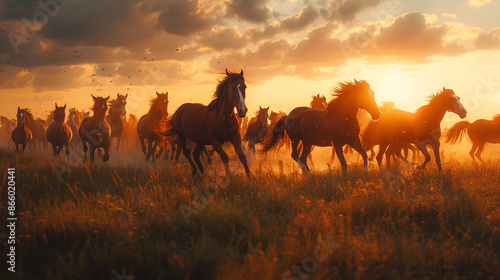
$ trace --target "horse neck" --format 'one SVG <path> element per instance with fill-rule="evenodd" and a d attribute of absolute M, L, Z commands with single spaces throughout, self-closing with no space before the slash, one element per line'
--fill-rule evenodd
<path fill-rule="evenodd" d="M 100 122 L 100 121 L 104 120 L 105 116 L 105 112 L 96 114 L 96 112 L 94 112 L 94 116 L 93 117 L 96 121 Z"/>
<path fill-rule="evenodd" d="M 442 108 L 439 103 L 432 104 L 430 103 L 431 104 L 425 105 L 426 107 L 416 113 L 418 118 L 422 121 L 435 126 L 439 126 L 446 113 L 446 109 Z"/>
<path fill-rule="evenodd" d="M 120 119 L 121 115 L 121 114 L 120 110 L 119 112 L 115 112 L 111 110 L 108 113 L 108 117 L 112 120 L 116 120 Z"/>
<path fill-rule="evenodd" d="M 22 122 L 18 121 L 17 123 L 17 127 L 20 128 L 24 128 L 25 124 L 25 118 Z"/>
<path fill-rule="evenodd" d="M 217 113 L 218 116 L 226 122 L 230 122 L 229 121 L 234 114 L 234 106 L 229 101 L 227 97 L 228 95 L 227 91 L 224 97 L 218 97 L 223 99 L 219 100 L 219 102 L 220 102 L 216 109 Z"/>
<path fill-rule="evenodd" d="M 349 103 L 349 99 L 345 99 L 343 102 L 335 104 L 335 107 L 331 108 L 330 112 L 327 112 L 327 116 L 331 115 L 342 119 L 346 118 L 348 119 L 352 119 L 356 118 L 357 113 L 359 109 L 359 107 L 355 106 L 348 106 Z"/>

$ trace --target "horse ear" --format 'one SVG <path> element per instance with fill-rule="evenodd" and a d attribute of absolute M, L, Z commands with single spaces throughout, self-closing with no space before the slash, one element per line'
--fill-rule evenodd
<path fill-rule="evenodd" d="M 106 101 L 111 97 L 109 96 L 106 98 L 105 99 Z"/>
<path fill-rule="evenodd" d="M 57 109 L 58 108 L 57 103 L 56 101 L 55 103 L 55 109 Z"/>
<path fill-rule="evenodd" d="M 63 108 L 66 109 L 66 105 L 68 104 L 65 104 Z"/>
<path fill-rule="evenodd" d="M 357 78 L 354 78 L 355 83 L 357 83 L 359 82 L 355 79 Z"/>
<path fill-rule="evenodd" d="M 159 94 L 156 90 L 156 95 L 159 96 Z"/>
<path fill-rule="evenodd" d="M 229 75 L 229 73 L 226 67 L 225 72 L 228 77 Z"/>
<path fill-rule="evenodd" d="M 118 94 L 117 92 L 117 98 L 121 97 L 120 96 L 119 92 Z"/>
<path fill-rule="evenodd" d="M 443 93 L 445 91 L 445 87 L 443 87 Z"/>
<path fill-rule="evenodd" d="M 259 106 L 259 109 L 262 110 L 262 108 L 263 107 Z"/>
<path fill-rule="evenodd" d="M 243 76 L 243 74 L 244 74 L 242 69 L 241 68 L 240 75 Z"/>
<path fill-rule="evenodd" d="M 20 110 L 20 106 L 18 106 L 18 113 Z"/>
<path fill-rule="evenodd" d="M 126 99 L 128 96 L 128 92 L 125 96 Z"/>
<path fill-rule="evenodd" d="M 267 110 L 269 110 L 269 106 L 268 105 Z"/>

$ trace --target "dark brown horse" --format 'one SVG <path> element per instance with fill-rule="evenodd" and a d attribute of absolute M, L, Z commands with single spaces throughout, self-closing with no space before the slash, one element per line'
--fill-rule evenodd
<path fill-rule="evenodd" d="M 58 156 L 60 153 L 63 147 L 66 147 L 66 153 L 68 161 L 70 152 L 68 147 L 73 135 L 71 128 L 65 123 L 65 114 L 66 104 L 62 107 L 58 107 L 56 102 L 55 106 L 55 110 L 53 114 L 53 118 L 54 122 L 51 123 L 47 130 L 46 134 L 48 142 L 52 144 L 53 154 L 54 156 Z"/>
<path fill-rule="evenodd" d="M 165 135 L 170 136 L 177 135 L 183 149 L 183 153 L 188 160 L 191 166 L 193 175 L 197 174 L 197 166 L 202 174 L 204 170 L 200 160 L 200 155 L 206 145 L 211 145 L 221 158 L 225 165 L 227 174 L 230 174 L 228 159 L 227 155 L 222 148 L 222 144 L 229 142 L 233 145 L 245 170 L 247 177 L 251 175 L 248 167 L 246 158 L 241 147 L 241 137 L 239 131 L 239 126 L 233 109 L 236 108 L 240 118 L 246 117 L 247 109 L 245 102 L 245 91 L 246 87 L 243 75 L 243 69 L 239 74 L 230 72 L 226 70 L 226 75 L 219 83 L 216 88 L 213 101 L 207 106 L 200 104 L 186 103 L 180 106 L 175 113 L 169 123 L 169 128 Z M 193 154 L 195 164 L 191 158 L 190 151 L 187 146 L 187 138 L 196 144 Z"/>
<path fill-rule="evenodd" d="M 25 123 L 27 115 L 27 114 L 31 114 L 27 108 L 21 110 L 19 106 L 18 108 L 17 119 L 17 124 L 16 128 L 12 131 L 11 138 L 14 143 L 16 146 L 16 151 L 19 151 L 19 145 L 22 145 L 22 152 L 24 152 L 26 148 L 27 143 L 29 143 L 32 139 L 32 134 L 31 130 L 27 127 Z"/>
<path fill-rule="evenodd" d="M 168 93 L 160 93 L 156 92 L 157 96 L 150 101 L 151 105 L 148 113 L 140 118 L 137 127 L 137 132 L 138 132 L 142 150 L 146 158 L 146 162 L 149 162 L 150 158 L 154 163 L 156 150 L 158 145 L 161 145 L 164 138 L 160 132 L 164 130 L 164 126 L 168 115 Z M 145 140 L 148 140 L 148 149 L 146 150 Z"/>
<path fill-rule="evenodd" d="M 120 95 L 118 92 L 117 98 L 113 100 L 109 100 L 110 107 L 106 119 L 111 127 L 111 131 L 110 142 L 113 138 L 117 138 L 116 151 L 119 151 L 120 145 L 122 138 L 124 126 L 124 122 L 123 119 L 126 115 L 126 106 L 128 94 L 126 95 Z"/>
<path fill-rule="evenodd" d="M 255 152 L 256 153 L 255 149 L 255 145 L 265 142 L 265 135 L 269 132 L 268 123 L 267 125 L 268 113 L 269 107 L 263 108 L 259 106 L 259 110 L 256 115 L 257 120 L 249 125 L 247 130 L 244 136 L 243 141 L 248 141 L 250 149 L 255 156 Z"/>
<path fill-rule="evenodd" d="M 79 143 L 81 143 L 81 139 L 78 131 L 81 124 L 83 120 L 84 119 L 90 116 L 90 112 L 86 112 L 84 111 L 80 112 L 74 108 L 70 108 L 66 123 L 70 127 L 72 131 L 73 137 L 70 143 L 73 149 L 77 148 Z"/>
<path fill-rule="evenodd" d="M 428 104 L 421 107 L 414 113 L 398 110 L 392 110 L 382 114 L 381 118 L 376 122 L 371 123 L 363 136 L 363 140 L 365 147 L 369 147 L 378 144 L 380 148 L 376 158 L 381 169 L 382 159 L 388 147 L 392 145 L 392 149 L 400 159 L 405 160 L 401 153 L 401 143 L 414 143 L 425 156 L 425 162 L 417 168 L 423 169 L 430 160 L 430 156 L 425 146 L 430 145 L 434 152 L 435 158 L 439 171 L 442 171 L 440 156 L 439 152 L 441 131 L 440 124 L 444 116 L 447 111 L 455 113 L 465 119 L 467 112 L 452 89 L 444 89 L 437 94 L 430 96 Z"/>
<path fill-rule="evenodd" d="M 343 174 L 346 174 L 347 165 L 342 150 L 343 145 L 348 144 L 362 155 L 364 162 L 364 172 L 368 173 L 367 155 L 360 143 L 359 134 L 360 130 L 356 115 L 360 108 L 368 111 L 371 115 L 373 119 L 378 119 L 380 114 L 379 110 L 375 102 L 374 94 L 369 85 L 366 81 L 355 81 L 340 83 L 334 90 L 336 98 L 329 102 L 326 110 L 318 110 L 306 107 L 298 107 L 291 111 L 289 115 L 281 118 L 276 125 L 268 135 L 266 141 L 263 151 L 266 152 L 274 148 L 277 144 L 279 140 L 286 132 L 290 138 L 292 146 L 292 158 L 298 162 L 304 173 L 310 172 L 307 162 L 307 157 L 310 152 L 313 145 L 324 147 L 333 145 L 341 163 Z M 298 145 L 300 141 L 303 145 L 303 149 L 299 158 Z"/>
<path fill-rule="evenodd" d="M 467 135 L 472 143 L 472 147 L 469 154 L 475 162 L 477 157 L 482 163 L 483 161 L 481 154 L 486 143 L 500 143 L 500 115 L 495 115 L 492 120 L 479 119 L 471 123 L 468 121 L 462 121 L 455 124 L 448 130 L 445 141 L 454 144 L 460 141 L 464 135 Z"/>
<path fill-rule="evenodd" d="M 109 158 L 110 137 L 111 129 L 109 124 L 105 118 L 106 112 L 108 108 L 107 104 L 109 97 L 105 98 L 101 97 L 95 97 L 91 95 L 94 101 L 94 104 L 92 108 L 93 116 L 84 119 L 79 129 L 79 134 L 82 141 L 85 161 L 88 149 L 90 149 L 90 157 L 91 163 L 93 163 L 95 150 L 100 148 L 104 149 L 104 154 L 102 157 L 102 161 L 107 162 Z M 90 147 L 86 147 L 88 143 Z"/>

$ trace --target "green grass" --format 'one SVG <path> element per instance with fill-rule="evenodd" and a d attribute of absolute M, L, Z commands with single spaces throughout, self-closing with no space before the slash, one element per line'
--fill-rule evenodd
<path fill-rule="evenodd" d="M 425 171 L 401 176 L 402 180 L 391 185 L 372 167 L 370 175 L 363 175 L 359 164 L 352 164 L 345 179 L 335 167 L 332 172 L 315 172 L 305 177 L 294 171 L 283 174 L 273 171 L 264 163 L 252 162 L 252 179 L 240 174 L 233 175 L 228 185 L 220 189 L 215 197 L 207 199 L 208 205 L 189 217 L 189 224 L 184 220 L 178 205 L 193 206 L 193 187 L 201 191 L 213 180 L 211 176 L 192 178 L 186 166 L 163 163 L 154 166 L 143 164 L 96 164 L 92 166 L 77 165 L 59 179 L 52 166 L 53 158 L 27 154 L 17 159 L 14 153 L 0 150 L 2 177 L 1 198 L 6 201 L 6 168 L 17 168 L 17 267 L 16 279 L 111 279 L 123 271 L 137 279 L 282 279 L 285 272 L 315 256 L 315 250 L 326 257 L 301 277 L 312 279 L 500 279 L 500 187 L 500 162 L 493 160 L 477 167 L 467 160 L 444 162 L 445 174 L 438 174 L 432 164 Z M 318 238 L 337 244 L 328 251 L 319 246 Z M 5 203 L 0 203 L 0 217 L 7 217 Z M 209 173 L 222 172 L 223 168 L 217 165 L 208 169 Z M 0 273 L 0 278 L 12 276 L 4 268 Z M 284 279 L 298 279 L 299 275 L 285 274 Z M 293 165 L 287 157 L 282 157 L 284 162 Z M 8 244 L 2 238 L 3 248 Z"/>

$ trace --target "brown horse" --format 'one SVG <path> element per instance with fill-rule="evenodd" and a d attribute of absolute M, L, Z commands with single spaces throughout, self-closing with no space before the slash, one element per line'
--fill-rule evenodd
<path fill-rule="evenodd" d="M 356 115 L 360 108 L 368 111 L 374 120 L 379 118 L 380 112 L 375 102 L 374 94 L 369 85 L 366 81 L 355 81 L 340 83 L 334 90 L 336 98 L 329 102 L 326 110 L 318 110 L 306 107 L 300 107 L 296 108 L 287 116 L 281 118 L 276 125 L 268 135 L 265 144 L 263 151 L 266 152 L 274 148 L 277 144 L 279 140 L 286 132 L 290 138 L 292 146 L 292 158 L 298 162 L 304 173 L 310 172 L 307 162 L 307 157 L 310 152 L 313 145 L 324 147 L 333 145 L 341 163 L 343 174 L 346 174 L 347 165 L 342 150 L 343 145 L 348 144 L 362 155 L 364 162 L 364 172 L 368 173 L 367 155 L 360 143 L 359 134 L 360 130 Z M 299 159 L 298 146 L 300 141 L 303 145 L 303 149 Z"/>
<path fill-rule="evenodd" d="M 200 160 L 200 155 L 206 145 L 211 145 L 218 154 L 225 165 L 227 174 L 230 174 L 228 159 L 227 155 L 222 148 L 222 144 L 229 142 L 233 145 L 245 170 L 247 177 L 251 175 L 248 167 L 246 158 L 241 147 L 241 137 L 239 131 L 239 126 L 233 109 L 236 108 L 240 118 L 246 117 L 247 109 L 245 102 L 245 91 L 246 87 L 243 75 L 243 69 L 239 74 L 230 72 L 226 70 L 226 75 L 219 83 L 216 88 L 213 101 L 207 106 L 201 104 L 185 103 L 179 107 L 168 124 L 169 128 L 165 135 L 170 136 L 177 135 L 183 149 L 183 153 L 188 160 L 191 166 L 193 175 L 197 174 L 197 165 L 201 173 L 205 172 Z M 187 138 L 196 144 L 193 154 L 195 164 L 191 158 L 190 151 L 187 146 Z"/>
<path fill-rule="evenodd" d="M 26 110 L 24 114 L 25 116 L 25 124 L 30 130 L 32 134 L 32 140 L 30 143 L 30 149 L 35 148 L 36 148 L 35 145 L 46 147 L 47 143 L 45 134 L 46 128 L 44 125 L 44 122 L 39 120 L 35 120 L 35 119 L 30 110 Z"/>
<path fill-rule="evenodd" d="M 244 136 L 243 141 L 248 141 L 250 149 L 255 156 L 255 152 L 256 153 L 255 149 L 255 145 L 265 142 L 265 135 L 269 132 L 268 123 L 267 125 L 268 113 L 269 107 L 263 108 L 259 106 L 259 110 L 256 115 L 257 120 L 249 125 L 247 130 Z"/>
<path fill-rule="evenodd" d="M 84 160 L 86 160 L 86 155 L 89 148 L 90 148 L 90 157 L 91 163 L 93 163 L 95 150 L 100 148 L 104 149 L 104 154 L 101 159 L 105 162 L 109 160 L 110 135 L 111 129 L 109 124 L 105 118 L 106 112 L 108 108 L 107 104 L 109 97 L 105 98 L 101 97 L 95 97 L 91 95 L 94 101 L 94 104 L 92 108 L 93 116 L 84 119 L 79 129 L 79 134 L 82 141 L 84 156 Z M 90 147 L 86 147 L 88 143 Z"/>
<path fill-rule="evenodd" d="M 467 112 L 452 89 L 444 89 L 436 95 L 430 95 L 428 104 L 421 107 L 414 113 L 398 110 L 391 110 L 382 115 L 380 119 L 376 122 L 371 123 L 363 136 L 363 140 L 365 147 L 369 147 L 378 144 L 380 148 L 376 158 L 381 169 L 382 157 L 390 145 L 397 156 L 404 161 L 407 162 L 401 154 L 401 143 L 414 143 L 425 156 L 425 162 L 417 168 L 423 169 L 430 160 L 430 155 L 425 146 L 427 144 L 431 146 L 434 152 L 436 163 L 440 172 L 442 171 L 440 156 L 439 152 L 441 131 L 440 124 L 444 116 L 447 111 L 455 113 L 465 119 Z"/>
<path fill-rule="evenodd" d="M 164 130 L 164 125 L 168 116 L 168 93 L 160 93 L 156 92 L 157 96 L 150 101 L 151 105 L 148 113 L 140 118 L 136 128 L 139 135 L 142 151 L 146 157 L 146 162 L 149 162 L 150 158 L 154 163 L 156 150 L 158 145 L 161 145 L 164 137 L 159 133 Z M 148 142 L 148 150 L 146 150 L 145 141 L 146 139 Z"/>
<path fill-rule="evenodd" d="M 14 143 L 16 146 L 16 150 L 18 153 L 19 149 L 19 145 L 22 145 L 22 152 L 24 152 L 26 148 L 27 143 L 29 143 L 32 139 L 32 132 L 25 124 L 28 112 L 30 115 L 28 108 L 22 109 L 21 110 L 19 106 L 18 108 L 17 119 L 17 124 L 16 128 L 12 131 L 11 138 Z"/>
<path fill-rule="evenodd" d="M 66 153 L 68 161 L 70 152 L 68 147 L 73 135 L 71 128 L 65 123 L 65 114 L 66 104 L 62 107 L 58 107 L 56 102 L 55 106 L 55 110 L 53 114 L 53 118 L 54 122 L 51 123 L 47 130 L 46 134 L 48 142 L 52 144 L 53 154 L 54 156 L 58 156 L 60 153 L 63 147 L 66 147 Z"/>
<path fill-rule="evenodd" d="M 462 137 L 466 134 L 472 142 L 472 147 L 469 154 L 475 162 L 476 161 L 475 156 L 482 162 L 484 162 L 481 156 L 483 150 L 486 143 L 500 143 L 500 115 L 495 115 L 492 120 L 479 119 L 471 123 L 467 121 L 462 121 L 455 124 L 448 130 L 446 137 L 446 142 L 454 144 L 461 141 Z"/>
<path fill-rule="evenodd" d="M 119 151 L 120 145 L 122 138 L 124 126 L 124 122 L 123 119 L 126 115 L 126 106 L 128 94 L 126 95 L 120 95 L 118 92 L 117 98 L 113 100 L 109 100 L 110 108 L 107 115 L 106 119 L 111 127 L 111 131 L 110 142 L 113 138 L 117 138 L 116 151 Z"/>

